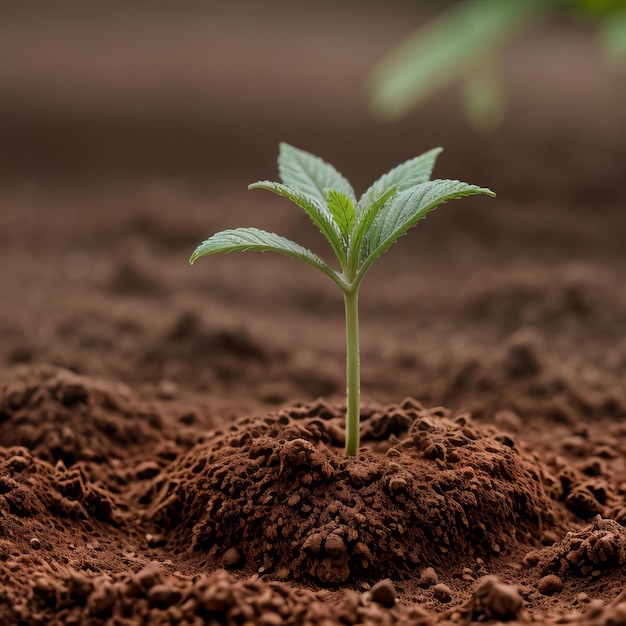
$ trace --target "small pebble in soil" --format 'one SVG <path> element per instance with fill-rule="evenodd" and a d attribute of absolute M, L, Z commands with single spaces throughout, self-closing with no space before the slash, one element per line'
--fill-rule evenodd
<path fill-rule="evenodd" d="M 532 550 L 527 553 L 524 557 L 522 562 L 525 566 L 530 567 L 535 567 L 539 563 L 540 557 L 539 552 Z"/>
<path fill-rule="evenodd" d="M 519 591 L 515 586 L 503 582 L 495 576 L 489 575 L 481 578 L 472 598 L 473 616 L 504 621 L 515 619 L 523 605 L 523 599 Z"/>
<path fill-rule="evenodd" d="M 130 587 L 135 587 L 139 589 L 148 590 L 161 582 L 162 576 L 160 568 L 153 564 L 149 564 L 135 574 L 132 578 Z"/>
<path fill-rule="evenodd" d="M 223 564 L 227 567 L 235 567 L 241 560 L 241 553 L 237 548 L 233 546 L 226 550 L 223 556 Z"/>
<path fill-rule="evenodd" d="M 330 557 L 335 558 L 340 557 L 346 553 L 347 549 L 345 544 L 342 538 L 338 535 L 332 532 L 326 539 L 324 545 L 326 552 Z"/>
<path fill-rule="evenodd" d="M 41 541 L 36 537 L 32 537 L 29 542 L 30 547 L 35 550 L 39 550 L 41 547 Z"/>
<path fill-rule="evenodd" d="M 435 599 L 442 603 L 449 603 L 452 599 L 452 592 L 448 585 L 443 583 L 439 583 L 432 588 Z"/>
<path fill-rule="evenodd" d="M 539 580 L 537 584 L 537 588 L 540 593 L 545 596 L 551 596 L 559 592 L 563 589 L 563 581 L 557 575 L 551 574 L 543 577 Z"/>
<path fill-rule="evenodd" d="M 462 576 L 463 580 L 470 581 L 475 581 L 475 579 L 473 575 L 473 570 L 470 568 L 464 568 L 463 571 Z"/>
<path fill-rule="evenodd" d="M 395 604 L 397 592 L 391 580 L 389 579 L 384 579 L 373 585 L 369 592 L 370 597 L 372 601 L 377 603 L 386 608 L 392 608 Z"/>
<path fill-rule="evenodd" d="M 438 583 L 438 577 L 433 567 L 428 567 L 421 571 L 420 577 L 418 581 L 418 585 L 425 588 L 429 588 Z"/>

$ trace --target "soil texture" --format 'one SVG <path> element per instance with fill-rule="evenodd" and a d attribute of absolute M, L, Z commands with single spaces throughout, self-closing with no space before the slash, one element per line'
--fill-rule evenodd
<path fill-rule="evenodd" d="M 238 15 L 199 7 L 175 23 L 157 8 L 128 60 L 106 47 L 106 22 L 71 13 L 66 24 L 50 21 L 49 38 L 72 22 L 94 49 L 109 50 L 92 69 L 102 92 L 83 97 L 69 88 L 80 71 L 53 74 L 68 91 L 50 101 L 43 86 L 25 86 L 9 70 L 35 75 L 38 65 L 27 56 L 19 68 L 6 53 L 0 72 L 8 95 L 0 106 L 3 147 L 0 199 L 0 621 L 3 626 L 407 625 L 453 625 L 473 622 L 626 626 L 626 193 L 626 94 L 623 71 L 606 63 L 584 27 L 556 23 L 532 32 L 506 55 L 511 78 L 507 121 L 491 136 L 476 136 L 466 129 L 455 94 L 447 91 L 399 124 L 385 127 L 370 120 L 360 91 L 372 62 L 419 18 L 408 3 L 360 3 L 359 21 L 347 26 L 354 11 L 321 3 L 312 9 L 286 55 L 275 30 L 296 21 L 296 11 L 273 1 L 282 18 L 254 13 L 254 3 L 234 3 L 253 12 L 255 30 L 239 24 L 238 47 L 226 36 Z M 328 258 L 321 238 L 305 215 L 268 193 L 246 191 L 247 183 L 274 176 L 278 141 L 288 141 L 334 162 L 360 188 L 397 162 L 440 144 L 446 148 L 435 174 L 492 187 L 499 198 L 470 198 L 441 207 L 385 255 L 366 278 L 360 295 L 362 384 L 360 455 L 344 457 L 345 363 L 342 299 L 332 282 L 290 259 L 251 254 L 203 259 L 190 268 L 186 260 L 197 243 L 218 229 L 252 225 L 290 237 Z M 204 24 L 212 37 L 202 69 L 181 58 L 190 71 L 135 82 L 166 24 L 187 34 L 187 55 L 204 41 L 191 24 Z M 346 27 L 327 29 L 329 61 L 318 58 L 319 34 L 332 12 Z M 12 29 L 46 46 L 15 9 Z M 219 44 L 233 63 L 226 73 L 211 46 Z M 216 95 L 193 91 L 206 71 Z M 5 24 L 4 46 L 15 51 L 21 45 Z M 134 80 L 108 84 L 115 71 Z M 333 107 L 322 94 L 336 94 Z"/>

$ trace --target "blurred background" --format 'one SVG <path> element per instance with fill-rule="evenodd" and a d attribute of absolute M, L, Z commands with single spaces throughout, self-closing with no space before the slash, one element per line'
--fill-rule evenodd
<path fill-rule="evenodd" d="M 507 16 L 517 28 L 499 47 L 492 32 L 507 116 L 495 135 L 487 138 L 471 134 L 462 99 L 463 80 L 446 80 L 472 73 L 472 66 L 454 71 L 454 59 L 432 67 L 442 77 L 440 90 L 427 82 L 421 107 L 404 106 L 404 116 L 386 125 L 372 114 L 371 75 L 386 55 L 421 26 L 468 2 L 366 1 L 319 2 L 271 0 L 152 2 L 25 2 L 3 4 L 0 25 L 0 175 L 5 180 L 23 180 L 163 177 L 187 180 L 209 179 L 219 171 L 242 171 L 246 178 L 257 176 L 264 164 L 269 175 L 278 140 L 290 141 L 349 164 L 356 155 L 364 157 L 352 174 L 365 180 L 389 163 L 440 143 L 449 148 L 448 165 L 456 173 L 453 142 L 474 145 L 472 164 L 463 155 L 457 159 L 489 176 L 488 158 L 507 158 L 513 169 L 517 160 L 562 158 L 564 168 L 586 157 L 571 149 L 574 138 L 604 146 L 592 158 L 600 170 L 614 162 L 602 142 L 609 142 L 612 150 L 623 149 L 625 86 L 623 65 L 604 54 L 596 26 L 564 11 L 528 16 Z M 488 20 L 493 10 L 486 6 L 479 15 L 480 24 Z M 494 7 L 518 4 L 512 0 L 492 3 Z M 453 41 L 468 28 L 445 35 Z M 435 53 L 450 44 L 441 37 Z M 506 21 L 491 28 L 512 30 Z M 402 90 L 395 90 L 395 102 L 402 100 Z M 375 102 L 384 102 L 384 92 Z M 541 170 L 541 160 L 532 169 Z"/>
<path fill-rule="evenodd" d="M 445 150 L 435 171 L 436 177 L 457 178 L 495 189 L 498 200 L 469 199 L 439 210 L 379 263 L 363 287 L 364 378 L 382 397 L 424 393 L 427 379 L 445 359 L 461 368 L 479 349 L 494 349 L 516 332 L 530 327 L 554 354 L 583 354 L 598 367 L 621 373 L 626 366 L 621 342 L 626 314 L 623 284 L 626 187 L 626 64 L 607 52 L 597 24 L 584 13 L 556 8 L 509 19 L 504 39 L 491 32 L 493 47 L 480 55 L 498 67 L 495 83 L 477 73 L 468 94 L 465 73 L 478 67 L 475 63 L 445 71 L 435 63 L 424 70 L 446 79 L 428 87 L 427 97 L 387 115 L 376 92 L 400 44 L 426 25 L 469 3 L 386 0 L 284 0 L 72 2 L 1 2 L 0 6 L 0 257 L 3 300 L 0 310 L 1 357 L 7 365 L 52 362 L 80 371 L 160 384 L 169 381 L 214 390 L 239 375 L 271 385 L 257 396 L 273 400 L 342 392 L 342 315 L 340 294 L 310 270 L 270 256 L 216 258 L 189 268 L 186 260 L 196 244 L 217 229 L 251 225 L 278 232 L 324 253 L 323 243 L 305 217 L 278 198 L 245 189 L 248 183 L 277 176 L 275 159 L 282 140 L 331 160 L 360 189 L 398 163 L 440 144 Z M 477 109 L 497 116 L 497 123 L 477 124 L 470 112 Z M 451 46 L 452 62 L 468 58 L 467 48 Z M 282 387 L 286 369 L 293 373 L 297 391 Z M 243 366 L 228 361 L 239 350 L 250 357 Z M 399 364 L 407 371 L 406 377 L 381 373 Z M 460 39 L 448 36 L 441 50 Z M 432 400 L 447 399 L 430 388 Z"/>

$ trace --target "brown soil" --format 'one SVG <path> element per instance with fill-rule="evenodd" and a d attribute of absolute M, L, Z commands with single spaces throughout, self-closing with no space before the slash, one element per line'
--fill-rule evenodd
<path fill-rule="evenodd" d="M 237 23 L 236 13 L 212 15 L 210 40 L 233 56 L 233 71 L 225 74 L 214 53 L 183 77 L 166 75 L 163 91 L 181 89 L 180 99 L 155 99 L 152 82 L 107 85 L 107 77 L 141 70 L 140 55 L 103 54 L 100 89 L 112 99 L 72 93 L 74 75 L 54 74 L 67 91 L 56 101 L 39 85 L 19 82 L 38 65 L 10 65 L 20 54 L 4 54 L 0 199 L 0 623 L 7 626 L 54 625 L 346 624 L 421 625 L 480 621 L 601 626 L 626 625 L 626 328 L 624 168 L 626 154 L 624 73 L 603 63 L 586 31 L 557 24 L 535 32 L 506 56 L 512 78 L 508 122 L 493 137 L 468 134 L 450 92 L 394 127 L 382 127 L 368 119 L 359 90 L 367 68 L 412 22 L 410 3 L 394 11 L 362 3 L 357 24 L 327 31 L 327 61 L 320 73 L 297 62 L 318 49 L 318 32 L 334 9 L 322 3 L 308 15 L 305 29 L 287 39 L 294 60 L 277 43 L 274 28 L 294 21 L 296 13 L 283 9 L 281 21 L 255 14 L 255 28 Z M 494 187 L 499 199 L 468 199 L 438 210 L 381 260 L 362 289 L 362 450 L 356 459 L 343 456 L 344 384 L 342 299 L 329 280 L 290 260 L 263 254 L 204 259 L 191 269 L 186 260 L 197 241 L 219 228 L 249 225 L 277 231 L 325 254 L 323 243 L 305 216 L 269 194 L 245 191 L 246 183 L 275 176 L 274 155 L 283 139 L 333 160 L 360 188 L 377 173 L 434 144 L 447 147 L 436 173 Z M 17 10 L 3 36 L 4 46 L 51 45 Z M 107 23 L 71 13 L 90 53 L 107 43 L 93 35 Z M 186 96 L 205 71 L 219 88 L 216 100 L 199 90 L 193 107 Z M 157 11 L 145 25 L 147 52 L 155 47 L 165 15 Z M 196 6 L 171 32 L 208 17 Z M 236 55 L 226 29 L 239 27 L 245 44 Z M 284 62 L 285 82 L 268 70 Z M 188 33 L 189 51 L 200 43 L 192 28 Z M 251 61 L 268 71 L 256 76 Z M 62 24 L 50 21 L 50 38 Z M 199 113 L 205 97 L 211 115 Z"/>

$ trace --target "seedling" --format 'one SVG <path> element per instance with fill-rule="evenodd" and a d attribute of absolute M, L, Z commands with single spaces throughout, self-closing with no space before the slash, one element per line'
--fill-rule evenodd
<path fill-rule="evenodd" d="M 190 263 L 205 255 L 249 250 L 278 252 L 301 260 L 326 274 L 343 292 L 345 306 L 347 368 L 346 455 L 357 455 L 359 448 L 360 396 L 360 370 L 358 316 L 358 291 L 363 278 L 376 259 L 430 211 L 448 200 L 476 194 L 495 195 L 491 190 L 453 180 L 430 180 L 430 176 L 441 149 L 437 148 L 405 162 L 382 176 L 358 199 L 349 181 L 331 165 L 313 155 L 284 143 L 280 147 L 278 162 L 279 174 L 282 182 L 261 181 L 250 185 L 249 189 L 266 189 L 290 200 L 304 211 L 323 233 L 336 255 L 340 268 L 339 272 L 311 251 L 279 235 L 254 228 L 237 228 L 216 233 L 197 247 L 190 259 Z"/>

